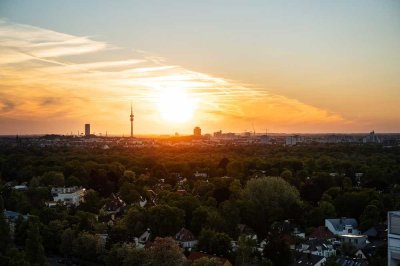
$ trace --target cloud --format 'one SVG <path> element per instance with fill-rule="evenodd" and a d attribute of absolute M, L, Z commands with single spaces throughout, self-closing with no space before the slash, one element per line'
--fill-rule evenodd
<path fill-rule="evenodd" d="M 220 125 L 224 123 L 228 128 L 247 123 L 251 120 L 260 123 L 290 124 L 305 123 L 337 123 L 345 121 L 341 116 L 287 97 L 268 93 L 266 89 L 256 87 L 204 73 L 195 72 L 180 66 L 168 64 L 166 59 L 140 50 L 127 50 L 111 59 L 103 55 L 111 49 L 119 49 L 107 43 L 93 40 L 88 37 L 80 37 L 26 25 L 17 24 L 0 20 L 0 66 L 2 70 L 0 74 L 0 86 L 2 97 L 0 104 L 0 116 L 10 119 L 28 119 L 32 121 L 55 120 L 97 121 L 122 132 L 127 119 L 126 114 L 130 102 L 134 102 L 135 110 L 139 123 L 139 130 L 146 132 L 148 128 L 152 130 L 162 130 L 170 126 L 161 122 L 156 103 L 160 96 L 171 90 L 183 90 L 198 103 L 194 119 L 198 122 Z M 17 99 L 12 101 L 5 99 Z"/>

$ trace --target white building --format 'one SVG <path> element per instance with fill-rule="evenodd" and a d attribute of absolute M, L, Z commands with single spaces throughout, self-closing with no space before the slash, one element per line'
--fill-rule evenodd
<path fill-rule="evenodd" d="M 83 200 L 85 194 L 85 190 L 84 188 L 74 187 L 56 187 L 51 189 L 51 193 L 53 197 L 54 202 L 60 202 L 66 205 L 70 205 L 79 206 L 80 204 Z"/>
<path fill-rule="evenodd" d="M 332 243 L 326 240 L 318 239 L 310 239 L 300 244 L 295 247 L 295 249 L 297 252 L 313 254 L 313 255 L 327 257 L 334 256 L 336 255 L 336 251 Z"/>
<path fill-rule="evenodd" d="M 368 244 L 367 239 L 368 241 L 368 237 L 367 235 L 353 234 L 344 234 L 339 236 L 342 243 L 348 243 L 356 247 L 357 248 L 363 248 Z"/>
<path fill-rule="evenodd" d="M 301 137 L 299 135 L 296 135 L 292 136 L 287 136 L 285 141 L 286 145 L 296 145 L 296 144 L 301 142 L 303 141 Z"/>
<path fill-rule="evenodd" d="M 400 265 L 400 211 L 391 211 L 393 212 L 388 212 L 388 242 L 387 240 L 388 246 L 388 266 L 396 266 Z"/>
<path fill-rule="evenodd" d="M 359 234 L 360 232 L 358 229 L 358 224 L 355 218 L 348 218 L 342 217 L 344 218 L 332 219 L 325 219 L 325 227 L 331 232 L 335 235 Z"/>
<path fill-rule="evenodd" d="M 198 242 L 192 232 L 185 228 L 182 228 L 175 236 L 175 240 L 184 248 L 193 248 Z"/>

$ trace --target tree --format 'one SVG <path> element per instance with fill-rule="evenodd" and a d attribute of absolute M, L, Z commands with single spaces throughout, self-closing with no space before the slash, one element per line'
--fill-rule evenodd
<path fill-rule="evenodd" d="M 203 229 L 200 234 L 199 236 L 198 243 L 198 248 L 207 252 L 211 254 L 215 254 L 224 256 L 230 253 L 232 246 L 231 248 L 231 243 L 232 239 L 226 234 L 207 229 Z"/>
<path fill-rule="evenodd" d="M 114 244 L 111 249 L 106 255 L 104 261 L 107 266 L 121 266 L 119 265 L 128 266 L 140 266 L 144 265 L 146 257 L 146 251 L 143 249 L 137 249 L 134 245 L 130 244 Z"/>
<path fill-rule="evenodd" d="M 364 210 L 360 217 L 360 229 L 362 230 L 366 230 L 371 227 L 379 223 L 380 219 L 380 211 L 378 207 L 374 205 L 367 205 Z"/>
<path fill-rule="evenodd" d="M 2 196 L 0 196 L 0 254 L 5 254 L 9 246 L 11 238 L 10 237 L 10 228 L 8 223 L 6 220 L 4 213 L 4 202 Z"/>
<path fill-rule="evenodd" d="M 100 198 L 98 192 L 92 189 L 88 189 L 90 190 L 87 190 L 84 196 L 84 201 L 80 204 L 79 208 L 82 210 L 96 214 L 100 211 L 99 210 L 103 204 L 104 201 Z"/>
<path fill-rule="evenodd" d="M 221 261 L 220 260 L 216 258 L 211 258 L 203 257 L 196 260 L 192 263 L 191 262 L 191 266 L 217 266 L 221 265 Z"/>
<path fill-rule="evenodd" d="M 178 232 L 180 228 L 184 226 L 185 222 L 185 215 L 184 211 L 180 209 L 175 207 L 171 207 L 168 205 L 157 205 L 159 206 L 154 206 L 149 209 L 148 214 L 148 218 L 150 227 L 156 236 L 161 236 L 161 237 L 174 235 Z"/>
<path fill-rule="evenodd" d="M 301 204 L 299 193 L 296 188 L 292 186 L 280 177 L 264 177 L 257 179 L 252 179 L 248 181 L 243 191 L 242 198 L 249 203 L 246 207 L 250 208 L 254 208 L 254 212 L 257 216 L 253 219 L 249 219 L 250 224 L 256 231 L 259 235 L 265 235 L 269 225 L 271 225 L 273 221 L 278 221 L 290 218 L 292 212 L 292 208 Z"/>
<path fill-rule="evenodd" d="M 183 265 L 184 261 L 184 256 L 181 249 L 172 237 L 161 238 L 157 237 L 149 249 L 148 254 L 146 261 L 147 261 L 146 265 L 153 266 L 163 265 L 166 266 L 178 266 Z"/>
<path fill-rule="evenodd" d="M 308 224 L 312 226 L 317 226 L 321 225 L 324 221 L 325 219 L 330 218 L 336 217 L 336 211 L 334 206 L 332 203 L 325 201 L 321 201 L 318 207 L 314 208 L 312 208 L 308 214 Z"/>
<path fill-rule="evenodd" d="M 253 238 L 250 236 L 245 235 L 241 235 L 239 238 L 237 245 L 237 254 L 236 261 L 238 265 L 244 265 L 253 263 L 255 259 L 255 254 L 257 250 L 257 240 Z"/>
<path fill-rule="evenodd" d="M 282 266 L 291 265 L 292 259 L 291 251 L 289 246 L 281 234 L 278 234 L 280 233 L 272 231 L 268 236 L 266 240 L 267 243 L 264 248 L 263 253 L 264 256 L 272 261 L 274 266 Z"/>
<path fill-rule="evenodd" d="M 39 230 L 39 223 L 36 218 L 31 218 L 31 221 L 29 221 L 29 225 L 27 233 L 27 238 L 25 244 L 25 248 L 27 260 L 32 264 L 30 265 L 38 265 L 36 266 L 48 265 L 47 260 L 44 252 L 44 248 L 42 244 L 42 239 Z"/>
<path fill-rule="evenodd" d="M 65 182 L 64 174 L 60 172 L 52 171 L 44 173 L 40 178 L 40 181 L 43 185 L 48 186 L 57 186 L 59 187 L 64 186 Z"/>
<path fill-rule="evenodd" d="M 87 260 L 92 261 L 96 261 L 97 257 L 98 258 L 102 251 L 102 245 L 99 237 L 95 235 L 89 234 L 91 233 L 82 232 L 74 239 L 72 248 L 73 254 L 77 257 Z"/>
<path fill-rule="evenodd" d="M 70 228 L 68 228 L 64 230 L 61 235 L 61 241 L 59 249 L 62 254 L 67 257 L 71 256 L 73 253 L 73 244 L 75 237 L 75 231 Z"/>

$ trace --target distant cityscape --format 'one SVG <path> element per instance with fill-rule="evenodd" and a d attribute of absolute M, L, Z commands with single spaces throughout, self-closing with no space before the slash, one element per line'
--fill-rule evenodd
<path fill-rule="evenodd" d="M 277 133 L 259 133 L 248 131 L 240 133 L 218 131 L 211 133 L 202 134 L 202 129 L 198 126 L 194 127 L 192 135 L 180 135 L 178 132 L 173 135 L 153 135 L 149 136 L 143 135 L 136 136 L 133 134 L 134 130 L 134 114 L 131 105 L 130 118 L 130 136 L 120 135 L 98 134 L 94 134 L 90 123 L 84 124 L 84 133 L 71 134 L 65 135 L 54 134 L 15 136 L 5 135 L 0 137 L 0 142 L 14 142 L 44 146 L 81 145 L 110 147 L 116 145 L 130 146 L 181 145 L 206 145 L 210 146 L 227 145 L 252 145 L 256 144 L 273 145 L 287 145 L 287 146 L 317 143 L 321 144 L 346 143 L 355 143 L 366 144 L 370 143 L 381 144 L 388 147 L 392 146 L 396 146 L 400 144 L 400 133 L 375 133 L 375 130 L 368 133 L 305 133 L 301 134 Z"/>

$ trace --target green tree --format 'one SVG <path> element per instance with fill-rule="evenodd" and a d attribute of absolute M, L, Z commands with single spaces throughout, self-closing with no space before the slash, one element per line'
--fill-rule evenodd
<path fill-rule="evenodd" d="M 296 188 L 292 186 L 280 177 L 262 177 L 264 178 L 252 179 L 248 181 L 242 195 L 244 200 L 249 202 L 246 208 L 253 208 L 256 215 L 256 217 L 251 218 L 247 217 L 251 226 L 261 235 L 265 235 L 269 225 L 270 225 L 275 221 L 279 221 L 290 218 L 291 215 L 295 206 L 300 206 L 301 203 L 299 193 Z"/>
<path fill-rule="evenodd" d="M 54 186 L 61 187 L 65 185 L 65 181 L 64 174 L 60 172 L 52 171 L 51 171 L 43 174 L 40 178 L 40 183 L 46 186 Z"/>
<path fill-rule="evenodd" d="M 167 205 L 158 205 L 150 208 L 148 212 L 148 219 L 150 227 L 156 236 L 161 236 L 161 237 L 174 235 L 178 232 L 180 228 L 184 226 L 185 222 L 185 215 L 184 211 L 180 209 L 175 207 L 171 207 Z"/>
<path fill-rule="evenodd" d="M 157 266 L 161 265 L 166 266 L 178 266 L 183 265 L 184 261 L 184 256 L 181 249 L 172 237 L 161 238 L 157 237 L 153 243 L 148 251 L 148 254 L 145 265 L 153 266 Z"/>
<path fill-rule="evenodd" d="M 362 230 L 366 230 L 380 222 L 380 210 L 377 206 L 373 205 L 367 205 L 364 210 L 360 217 L 360 229 Z"/>
<path fill-rule="evenodd" d="M 199 237 L 198 238 L 198 248 L 211 254 L 215 254 L 225 256 L 230 253 L 232 247 L 231 245 L 232 239 L 225 233 L 215 232 L 217 231 L 207 229 L 203 229 L 200 233 Z"/>
<path fill-rule="evenodd" d="M 0 254 L 4 254 L 6 253 L 8 248 L 9 248 L 10 242 L 10 228 L 8 223 L 6 220 L 4 213 L 4 202 L 2 196 L 0 196 Z"/>
<path fill-rule="evenodd" d="M 255 258 L 255 254 L 257 250 L 257 240 L 253 238 L 250 236 L 245 235 L 241 235 L 239 238 L 237 245 L 237 251 L 236 264 L 239 265 L 244 265 L 251 264 L 254 262 Z"/>
<path fill-rule="evenodd" d="M 130 244 L 115 244 L 106 255 L 104 259 L 106 266 L 121 266 L 119 265 L 128 266 L 140 266 L 144 265 L 147 255 L 145 249 L 137 249 L 134 245 Z"/>
<path fill-rule="evenodd" d="M 42 266 L 43 265 L 48 265 L 47 260 L 44 252 L 44 248 L 42 244 L 42 239 L 39 230 L 39 223 L 36 218 L 31 218 L 30 222 L 29 220 L 29 225 L 27 233 L 27 238 L 25 244 L 25 250 L 27 259 L 31 264 L 32 265 Z"/>
<path fill-rule="evenodd" d="M 70 228 L 67 228 L 62 232 L 61 237 L 60 248 L 59 246 L 60 251 L 64 256 L 69 257 L 73 254 L 73 244 L 75 237 L 75 231 Z"/>
<path fill-rule="evenodd" d="M 74 255 L 77 257 L 90 261 L 96 261 L 99 257 L 102 251 L 102 245 L 99 237 L 90 233 L 82 232 L 74 239 L 73 244 L 72 250 Z"/>
<path fill-rule="evenodd" d="M 275 232 L 270 233 L 267 238 L 267 243 L 264 248 L 263 253 L 263 255 L 267 258 L 272 261 L 274 266 L 282 266 L 291 265 L 292 261 L 292 257 L 290 248 L 289 246 L 283 237 L 283 236 Z"/>

